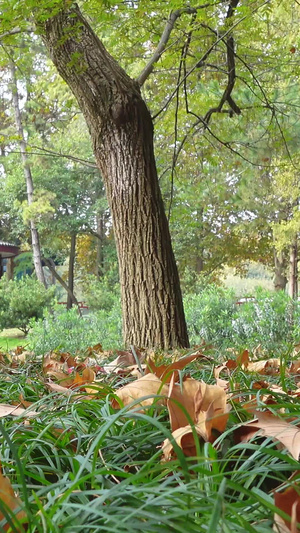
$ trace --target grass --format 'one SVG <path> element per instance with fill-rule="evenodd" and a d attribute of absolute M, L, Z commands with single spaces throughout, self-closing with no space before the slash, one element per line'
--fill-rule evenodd
<path fill-rule="evenodd" d="M 83 532 L 133 533 L 137 532 L 228 533 L 272 533 L 275 505 L 271 491 L 280 484 L 289 485 L 289 477 L 298 471 L 300 465 L 285 450 L 277 448 L 271 439 L 256 439 L 248 443 L 235 444 L 233 430 L 244 420 L 251 417 L 233 401 L 228 428 L 213 444 L 200 442 L 197 458 L 190 458 L 180 455 L 178 460 L 162 463 L 160 445 L 166 437 L 170 438 L 169 421 L 166 408 L 150 408 L 143 413 L 130 411 L 126 407 L 117 412 L 111 408 L 110 395 L 91 400 L 76 396 L 67 397 L 46 391 L 40 361 L 31 361 L 12 371 L 8 369 L 0 374 L 0 401 L 5 403 L 18 402 L 21 395 L 33 403 L 29 409 L 39 411 L 39 416 L 24 424 L 24 418 L 6 417 L 0 421 L 0 454 L 3 472 L 8 477 L 19 494 L 29 518 L 28 532 L 70 533 Z M 189 366 L 188 370 L 194 378 L 213 383 L 211 363 L 198 362 Z M 299 421 L 299 406 L 293 398 L 285 394 L 277 396 L 277 403 L 271 407 L 277 412 L 283 407 Z M 259 394 L 252 386 L 256 377 L 240 371 L 234 376 L 246 398 L 250 393 Z M 128 382 L 128 378 L 115 376 L 106 378 L 106 385 L 111 391 Z M 293 380 L 284 378 L 286 387 L 294 386 Z M 281 374 L 270 380 L 280 382 Z M 20 525 L 11 531 L 24 531 Z"/>
<path fill-rule="evenodd" d="M 5 329 L 7 330 L 3 330 L 0 334 L 0 350 L 7 351 L 13 350 L 14 349 L 18 346 L 22 346 L 26 345 L 27 341 L 26 337 L 24 335 L 20 330 L 16 329 Z"/>

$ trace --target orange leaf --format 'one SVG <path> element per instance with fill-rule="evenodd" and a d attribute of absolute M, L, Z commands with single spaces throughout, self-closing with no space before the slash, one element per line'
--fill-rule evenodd
<path fill-rule="evenodd" d="M 16 518 L 24 523 L 25 523 L 26 514 L 24 510 L 19 510 L 16 514 L 14 513 L 16 509 L 20 507 L 22 504 L 21 500 L 16 496 L 13 489 L 9 479 L 3 476 L 1 466 L 0 469 L 0 497 L 1 503 L 3 502 L 7 508 L 11 510 L 13 515 L 15 514 Z M 8 531 L 10 528 L 10 524 L 6 523 L 1 531 Z M 4 514 L 0 510 L 0 522 L 5 518 Z M 16 526 L 16 523 L 13 531 L 17 531 Z M 15 524 L 15 522 L 13 518 L 12 519 Z"/>
<path fill-rule="evenodd" d="M 297 491 L 294 487 L 289 487 L 283 493 L 277 492 L 274 493 L 275 505 L 284 512 L 291 517 L 291 522 L 284 519 L 277 514 L 275 514 L 274 518 L 274 522 L 276 526 L 278 533 L 296 533 L 300 531 L 300 526 L 297 527 L 297 522 L 300 523 L 300 486 Z"/>
<path fill-rule="evenodd" d="M 198 358 L 203 358 L 209 361 L 209 358 L 202 353 L 198 351 L 197 352 L 186 356 L 170 364 L 157 366 L 155 364 L 151 359 L 148 362 L 148 367 L 146 371 L 146 374 L 152 373 L 163 380 L 164 383 L 170 383 L 171 379 L 174 372 L 178 380 L 178 370 L 182 370 L 186 365 Z"/>
<path fill-rule="evenodd" d="M 249 352 L 248 350 L 244 350 L 241 354 L 239 354 L 236 360 L 238 366 L 244 365 L 246 367 L 248 366 L 249 360 Z"/>

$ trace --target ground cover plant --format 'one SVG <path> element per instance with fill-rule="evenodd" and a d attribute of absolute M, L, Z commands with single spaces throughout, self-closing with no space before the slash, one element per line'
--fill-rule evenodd
<path fill-rule="evenodd" d="M 189 353 L 147 353 L 132 347 L 130 351 L 117 352 L 115 359 L 98 344 L 78 353 L 50 352 L 42 359 L 29 352 L 1 353 L 0 404 L 1 445 L 0 524 L 1 531 L 57 532 L 96 531 L 238 532 L 296 532 L 299 519 L 299 476 L 300 428 L 299 406 L 300 384 L 298 347 L 290 354 L 271 359 L 268 353 L 224 351 L 222 358 L 216 358 L 214 349 L 204 345 Z"/>

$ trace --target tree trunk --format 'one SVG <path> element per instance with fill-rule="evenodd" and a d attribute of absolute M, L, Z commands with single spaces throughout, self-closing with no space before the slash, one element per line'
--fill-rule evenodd
<path fill-rule="evenodd" d="M 104 214 L 100 212 L 101 213 L 97 213 L 97 235 L 100 237 L 97 237 L 96 246 L 96 275 L 99 280 L 100 280 L 104 273 L 104 255 L 103 250 L 105 235 Z"/>
<path fill-rule="evenodd" d="M 34 191 L 30 165 L 29 164 L 26 151 L 26 146 L 19 103 L 19 98 L 16 75 L 15 65 L 13 60 L 10 60 L 10 66 L 12 97 L 14 106 L 16 127 L 19 138 L 19 142 L 21 157 L 27 190 L 27 197 L 28 205 L 31 205 L 33 198 L 33 191 Z M 30 226 L 34 266 L 37 279 L 46 287 L 47 287 L 43 270 L 41 256 L 38 231 L 32 218 L 30 221 Z"/>
<path fill-rule="evenodd" d="M 69 258 L 68 279 L 68 286 L 69 290 L 67 300 L 67 309 L 71 309 L 73 302 L 73 300 L 71 296 L 74 292 L 74 268 L 76 252 L 76 233 L 72 232 L 71 237 L 70 251 Z"/>
<path fill-rule="evenodd" d="M 81 315 L 81 311 L 79 305 L 79 304 L 74 294 L 70 290 L 67 284 L 61 277 L 56 270 L 55 267 L 53 260 L 47 258 L 43 258 L 43 260 L 45 264 L 49 269 L 52 275 L 61 285 L 66 291 L 68 295 L 71 299 L 74 304 L 78 307 L 79 314 Z"/>
<path fill-rule="evenodd" d="M 126 344 L 167 348 L 178 346 L 189 346 L 177 268 L 172 249 L 169 230 L 158 182 L 153 145 L 153 126 L 150 114 L 141 96 L 138 84 L 132 80 L 109 54 L 82 16 L 77 5 L 41 23 L 44 42 L 56 67 L 73 92 L 85 117 L 91 136 L 96 160 L 104 181 L 113 220 L 119 263 L 123 317 L 123 336 Z"/>
<path fill-rule="evenodd" d="M 291 245 L 290 250 L 290 265 L 289 288 L 289 296 L 293 299 L 297 299 L 298 295 L 298 248 L 297 237 L 296 237 L 293 244 Z"/>
<path fill-rule="evenodd" d="M 274 254 L 274 285 L 275 291 L 285 290 L 286 288 L 287 283 L 286 268 L 287 267 L 285 258 L 283 253 L 277 253 L 275 249 Z"/>

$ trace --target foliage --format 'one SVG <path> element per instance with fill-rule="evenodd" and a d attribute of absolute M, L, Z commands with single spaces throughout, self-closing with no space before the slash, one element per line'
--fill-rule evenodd
<path fill-rule="evenodd" d="M 35 279 L 25 275 L 22 279 L 16 281 L 3 278 L 0 281 L 0 329 L 11 328 L 18 328 L 26 334 L 28 332 L 32 319 L 38 319 L 42 317 L 45 310 L 51 306 L 54 302 L 55 292 L 55 287 L 51 287 L 46 290 L 43 285 Z"/>
<path fill-rule="evenodd" d="M 110 270 L 105 276 L 99 279 L 93 276 L 89 276 L 88 280 L 86 281 L 84 294 L 84 298 L 88 306 L 93 311 L 102 310 L 110 311 L 114 306 L 119 305 L 120 307 L 120 288 L 115 276 L 115 271 Z"/>
<path fill-rule="evenodd" d="M 79 314 L 77 308 L 73 308 L 68 311 L 60 307 L 55 309 L 53 313 L 46 313 L 44 318 L 32 323 L 30 332 L 28 336 L 28 341 L 31 348 L 37 355 L 44 355 L 45 353 L 55 349 L 74 352 L 84 350 L 87 346 L 91 346 L 100 343 L 106 348 L 118 347 L 122 344 L 121 319 L 120 307 L 116 303 L 108 310 L 103 309 L 96 312 L 92 312 L 83 318 Z"/>
<path fill-rule="evenodd" d="M 232 290 L 214 286 L 210 286 L 198 294 L 187 295 L 184 299 L 186 315 L 191 344 L 199 344 L 203 339 L 219 348 L 234 346 L 246 346 L 251 349 L 259 345 L 265 349 L 272 350 L 282 346 L 287 346 L 293 341 L 298 343 L 300 328 L 300 303 L 292 301 L 283 291 L 273 292 L 257 288 L 253 295 L 254 299 L 237 306 L 237 300 Z"/>

